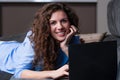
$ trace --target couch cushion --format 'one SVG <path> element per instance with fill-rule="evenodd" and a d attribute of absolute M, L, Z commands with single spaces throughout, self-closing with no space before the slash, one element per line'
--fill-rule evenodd
<path fill-rule="evenodd" d="M 77 34 L 80 36 L 80 40 L 85 43 L 96 42 L 102 41 L 106 35 L 106 31 L 105 33 L 96 33 L 84 34 Z"/>
<path fill-rule="evenodd" d="M 22 33 L 20 34 L 8 36 L 6 36 L 0 37 L 1 42 L 2 41 L 15 41 L 22 42 L 24 39 L 26 35 L 26 33 Z"/>

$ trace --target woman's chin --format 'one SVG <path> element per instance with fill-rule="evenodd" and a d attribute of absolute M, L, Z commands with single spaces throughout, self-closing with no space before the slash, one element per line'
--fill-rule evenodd
<path fill-rule="evenodd" d="M 58 42 L 61 42 L 65 40 L 66 39 L 57 39 Z"/>

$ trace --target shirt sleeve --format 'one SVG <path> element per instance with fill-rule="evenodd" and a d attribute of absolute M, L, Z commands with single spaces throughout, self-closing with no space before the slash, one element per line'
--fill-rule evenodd
<path fill-rule="evenodd" d="M 31 69 L 32 65 L 32 61 L 34 57 L 34 52 L 32 44 L 29 38 L 29 36 L 31 33 L 31 31 L 29 31 L 26 36 L 24 40 L 16 49 L 15 51 L 14 49 L 15 53 L 13 57 L 15 64 L 16 62 L 15 66 L 15 70 L 14 77 L 16 78 L 20 78 L 21 73 L 24 69 L 25 70 Z"/>

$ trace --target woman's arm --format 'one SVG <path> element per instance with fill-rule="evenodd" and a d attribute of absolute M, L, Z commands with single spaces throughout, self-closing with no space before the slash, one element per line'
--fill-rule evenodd
<path fill-rule="evenodd" d="M 68 76 L 69 75 L 68 70 L 68 65 L 65 65 L 60 68 L 56 70 L 46 71 L 38 71 L 26 70 L 22 71 L 21 76 L 21 78 L 25 78 L 34 79 L 44 79 L 49 78 L 56 79 L 63 76 Z"/>
<path fill-rule="evenodd" d="M 68 45 L 72 37 L 76 34 L 77 30 L 75 26 L 71 25 L 70 29 L 69 27 L 70 31 L 67 35 L 65 40 L 60 43 L 60 46 L 63 52 L 68 56 Z"/>

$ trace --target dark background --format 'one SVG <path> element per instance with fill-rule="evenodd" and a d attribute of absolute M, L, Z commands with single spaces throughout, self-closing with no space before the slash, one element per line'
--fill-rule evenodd
<path fill-rule="evenodd" d="M 19 2 L 21 3 L 15 2 L 17 3 L 11 2 L 12 3 L 8 2 L 10 3 L 5 2 L 7 3 L 0 3 L 0 36 L 6 36 L 19 34 L 24 32 L 28 31 L 31 26 L 35 12 L 42 6 L 46 3 L 25 3 Z M 80 25 L 80 32 L 83 33 L 92 33 L 96 32 L 96 13 L 97 15 L 96 10 L 96 3 L 92 2 L 94 3 L 87 3 L 77 2 L 75 3 L 71 2 L 73 3 L 68 3 L 66 2 L 67 5 L 73 8 L 79 17 L 80 21 L 79 23 Z"/>

